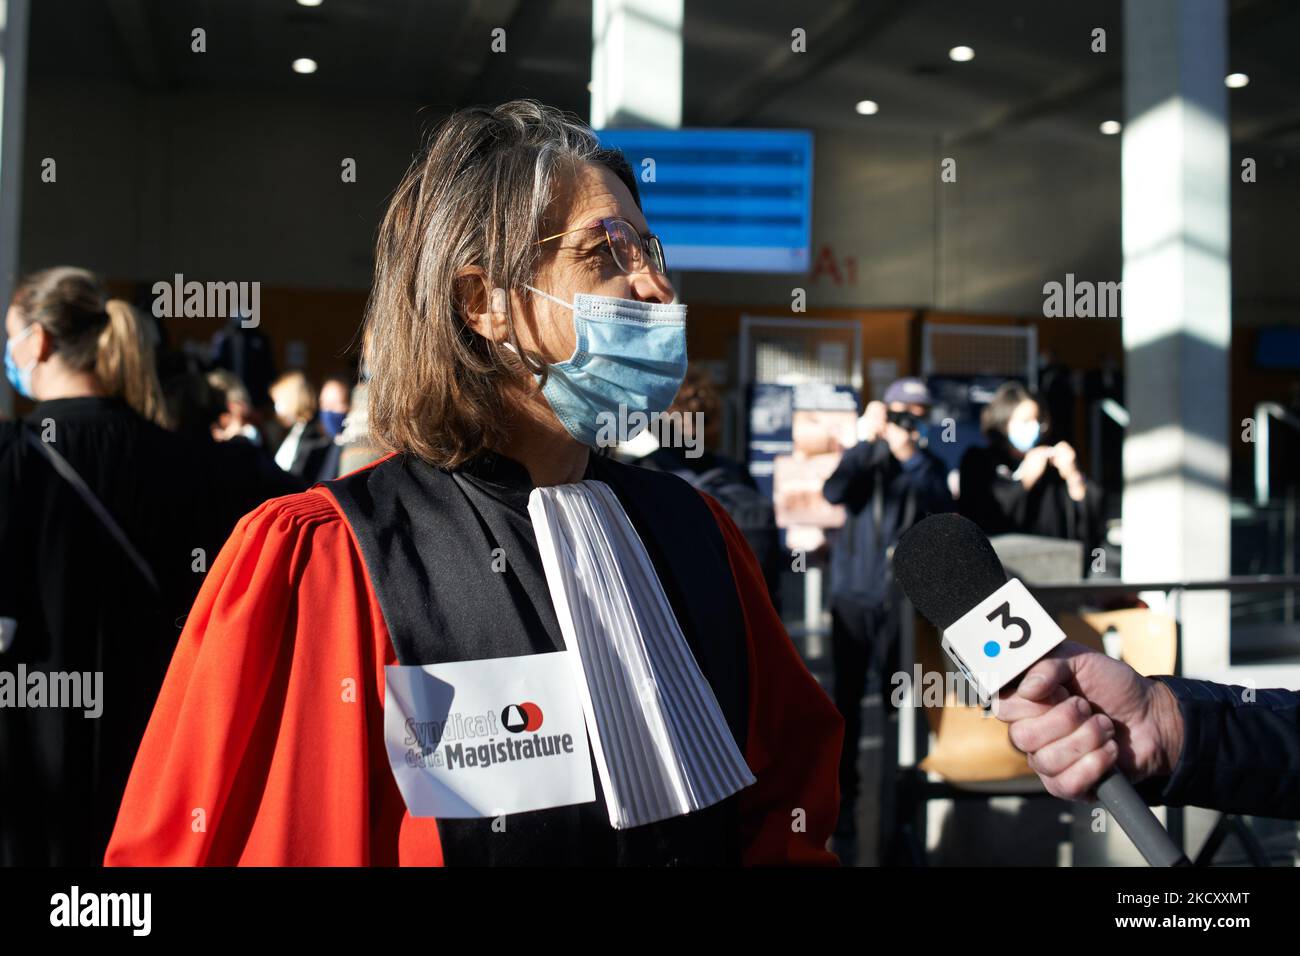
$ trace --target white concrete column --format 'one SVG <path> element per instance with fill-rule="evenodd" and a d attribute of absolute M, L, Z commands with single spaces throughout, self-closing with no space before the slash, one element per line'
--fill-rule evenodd
<path fill-rule="evenodd" d="M 28 30 L 28 0 L 0 0 L 0 310 L 6 310 L 16 282 L 19 265 L 18 247 L 21 219 L 22 158 Z M 0 376 L 0 410 L 8 415 L 13 413 L 13 391 L 5 377 Z M 4 347 L 6 337 L 0 321 L 0 350 Z"/>
<path fill-rule="evenodd" d="M 1227 37 L 1225 0 L 1126 0 L 1124 37 L 1126 121 L 1123 136 L 1123 324 L 1127 402 L 1132 418 L 1124 444 L 1123 575 L 1127 581 L 1223 578 L 1229 573 L 1229 443 L 1240 435 L 1229 427 L 1229 346 L 1231 342 L 1229 140 L 1225 84 Z M 1223 592 L 1185 594 L 1182 603 L 1184 672 L 1191 676 L 1219 671 L 1229 663 L 1229 601 Z"/>
<path fill-rule="evenodd" d="M 684 15 L 684 0 L 593 0 L 593 38 L 590 124 L 595 129 L 643 126 L 677 128 L 681 126 L 682 106 L 682 30 Z"/>

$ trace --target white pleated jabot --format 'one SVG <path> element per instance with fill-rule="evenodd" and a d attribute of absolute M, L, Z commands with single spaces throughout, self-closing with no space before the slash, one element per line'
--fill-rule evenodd
<path fill-rule="evenodd" d="M 589 480 L 571 484 L 533 489 L 528 505 L 549 589 L 566 645 L 575 663 L 576 679 L 612 826 L 620 830 L 707 808 L 755 782 L 712 691 L 691 652 L 644 545 L 612 490 L 604 482 Z"/>

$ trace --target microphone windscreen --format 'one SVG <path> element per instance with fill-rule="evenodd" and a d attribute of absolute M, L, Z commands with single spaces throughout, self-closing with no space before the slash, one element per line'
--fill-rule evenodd
<path fill-rule="evenodd" d="M 942 631 L 1007 582 L 1007 576 L 999 558 L 985 535 L 975 523 L 957 513 L 941 513 L 924 518 L 903 535 L 894 551 L 893 564 L 895 578 L 910 601 L 921 614 Z"/>

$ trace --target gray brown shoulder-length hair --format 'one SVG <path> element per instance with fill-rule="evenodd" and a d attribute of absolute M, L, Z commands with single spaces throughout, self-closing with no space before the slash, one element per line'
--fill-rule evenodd
<path fill-rule="evenodd" d="M 545 374 L 545 368 L 506 354 L 467 325 L 455 282 L 457 271 L 472 264 L 484 268 L 490 288 L 513 289 L 532 282 L 539 255 L 538 241 L 552 224 L 550 207 L 565 177 L 584 161 L 606 165 L 625 182 L 640 207 L 636 178 L 621 151 L 602 149 L 592 130 L 575 117 L 531 99 L 519 99 L 494 107 L 463 108 L 441 122 L 408 170 L 389 206 L 378 233 L 375 276 L 363 330 L 363 360 L 369 375 L 369 420 L 372 437 L 385 449 L 410 453 L 440 467 L 453 468 L 504 439 L 508 385 L 526 374 Z M 515 319 L 506 297 L 508 341 L 517 350 Z"/>

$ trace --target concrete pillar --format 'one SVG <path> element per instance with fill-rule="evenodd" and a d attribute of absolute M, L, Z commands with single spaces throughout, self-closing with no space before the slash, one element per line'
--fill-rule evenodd
<path fill-rule="evenodd" d="M 1225 0 L 1127 0 L 1125 7 L 1125 126 L 1123 134 L 1123 325 L 1127 404 L 1132 417 L 1124 445 L 1123 576 L 1128 581 L 1225 578 L 1229 571 L 1229 442 L 1239 438 L 1228 422 L 1231 325 L 1229 251 L 1229 138 L 1225 84 L 1227 39 Z M 1229 663 L 1229 601 L 1224 592 L 1201 592 L 1182 596 L 1183 672 L 1192 676 L 1220 671 Z"/>
<path fill-rule="evenodd" d="M 28 25 L 28 0 L 0 0 L 0 310 L 6 310 L 16 282 L 19 265 L 18 246 L 21 217 L 21 184 Z M 0 375 L 0 412 L 10 416 L 13 411 L 13 391 L 6 378 Z M 0 350 L 4 347 L 6 337 L 0 321 Z"/>
<path fill-rule="evenodd" d="M 595 129 L 642 126 L 672 128 L 681 127 L 682 105 L 682 30 L 684 15 L 684 0 L 593 0 L 593 39 L 590 125 Z"/>

